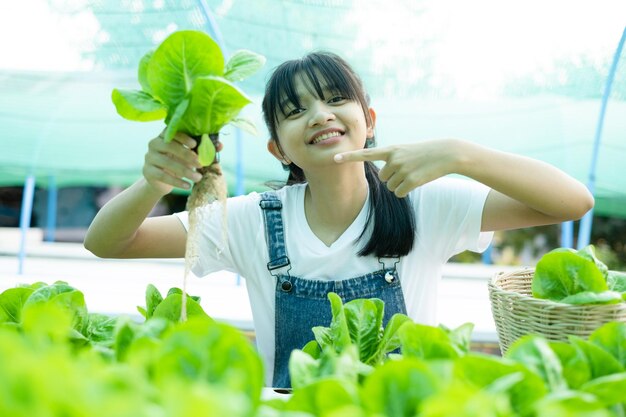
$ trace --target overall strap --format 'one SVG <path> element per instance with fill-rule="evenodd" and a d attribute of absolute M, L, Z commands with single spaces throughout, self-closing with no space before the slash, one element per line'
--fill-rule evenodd
<path fill-rule="evenodd" d="M 289 258 L 287 258 L 286 249 L 284 238 L 285 237 L 281 211 L 283 205 L 275 191 L 268 191 L 260 194 L 261 198 L 259 205 L 263 211 L 264 216 L 266 240 L 268 248 L 270 262 L 266 265 L 272 275 L 278 275 L 273 272 L 281 268 L 287 267 L 291 270 Z"/>

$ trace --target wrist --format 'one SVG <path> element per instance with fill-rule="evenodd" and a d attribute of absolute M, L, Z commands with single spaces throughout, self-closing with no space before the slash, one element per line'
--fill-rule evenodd
<path fill-rule="evenodd" d="M 140 179 L 137 185 L 140 189 L 142 193 L 148 198 L 157 201 L 166 195 L 171 191 L 173 187 L 169 187 L 157 186 L 151 182 L 144 177 Z"/>
<path fill-rule="evenodd" d="M 474 143 L 465 140 L 457 139 L 449 139 L 450 143 L 446 144 L 451 150 L 451 157 L 454 170 L 453 172 L 464 176 L 473 177 L 474 170 L 481 165 L 481 153 L 484 148 Z"/>

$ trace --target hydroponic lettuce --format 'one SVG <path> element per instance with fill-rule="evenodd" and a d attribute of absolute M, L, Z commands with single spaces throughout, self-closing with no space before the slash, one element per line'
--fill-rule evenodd
<path fill-rule="evenodd" d="M 183 323 L 178 319 L 181 291 L 174 288 L 165 299 L 152 285 L 146 290 L 145 322 L 136 322 L 126 317 L 108 318 L 114 322 L 106 349 L 96 343 L 77 343 L 74 333 L 90 320 L 80 292 L 62 281 L 51 285 L 41 283 L 9 289 L 0 296 L 0 416 L 23 417 L 41 416 L 58 417 L 195 417 L 199 416 L 262 417 L 624 417 L 626 406 L 626 323 L 611 322 L 596 330 L 587 341 L 573 336 L 568 342 L 550 342 L 538 336 L 525 336 L 512 345 L 504 358 L 469 351 L 471 323 L 452 330 L 418 324 L 405 317 L 382 328 L 379 318 L 384 308 L 379 299 L 355 300 L 345 304 L 334 294 L 330 294 L 334 319 L 329 328 L 318 328 L 321 344 L 308 346 L 317 358 L 296 349 L 291 360 L 298 367 L 292 396 L 262 400 L 263 368 L 257 351 L 236 328 L 210 320 L 202 309 Z M 400 353 L 389 353 L 393 347 L 399 347 Z M 388 352 L 379 357 L 375 352 Z"/>
<path fill-rule="evenodd" d="M 141 121 L 151 121 L 164 119 L 167 126 L 164 135 L 164 140 L 168 142 L 172 140 L 176 132 L 183 132 L 193 136 L 209 137 L 217 135 L 224 125 L 229 123 L 256 134 L 256 129 L 250 121 L 238 117 L 239 111 L 252 101 L 232 82 L 240 81 L 255 73 L 265 62 L 265 57 L 247 50 L 239 50 L 234 53 L 226 64 L 219 45 L 209 36 L 203 32 L 186 30 L 172 33 L 162 42 L 156 50 L 147 52 L 139 62 L 138 77 L 142 90 L 127 90 L 113 89 L 112 99 L 119 114 L 128 120 Z M 200 160 L 203 165 L 212 165 L 215 155 L 215 144 L 203 139 L 198 150 Z"/>
<path fill-rule="evenodd" d="M 532 293 L 535 298 L 547 299 L 570 304 L 600 304 L 619 303 L 626 300 L 626 274 L 618 271 L 611 271 L 596 257 L 593 246 L 590 245 L 578 251 L 567 248 L 557 248 L 546 254 L 540 259 L 536 266 L 532 282 Z"/>
<path fill-rule="evenodd" d="M 137 121 L 149 121 L 165 119 L 166 128 L 162 136 L 166 142 L 171 141 L 177 132 L 183 132 L 195 138 L 199 144 L 196 148 L 199 162 L 204 166 L 197 171 L 203 176 L 201 180 L 195 184 L 187 201 L 187 209 L 189 213 L 189 225 L 186 247 L 183 292 L 186 288 L 186 279 L 191 266 L 198 260 L 197 239 L 199 239 L 197 226 L 206 214 L 197 210 L 216 201 L 222 202 L 222 244 L 226 246 L 226 204 L 227 188 L 220 165 L 215 162 L 220 129 L 227 124 L 231 124 L 255 134 L 256 130 L 253 123 L 238 116 L 241 110 L 252 101 L 232 82 L 240 81 L 253 74 L 265 64 L 263 56 L 247 50 L 236 51 L 225 64 L 220 46 L 208 35 L 200 31 L 186 30 L 172 33 L 153 51 L 147 52 L 139 62 L 138 77 L 141 90 L 113 90 L 112 99 L 119 114 L 126 119 Z M 182 317 L 186 318 L 186 296 L 182 301 Z"/>
<path fill-rule="evenodd" d="M 280 410 L 282 414 L 262 414 L 269 416 L 283 416 L 290 412 L 305 412 L 304 416 L 341 416 L 364 417 L 374 416 L 441 417 L 526 416 L 530 417 L 549 416 L 585 417 L 625 416 L 626 403 L 626 323 L 611 322 L 596 330 L 587 341 L 573 336 L 569 342 L 550 342 L 539 336 L 526 336 L 512 345 L 504 358 L 469 351 L 472 324 L 468 323 L 454 330 L 417 324 L 407 318 L 394 329 L 380 327 L 379 315 L 384 307 L 377 299 L 351 301 L 343 305 L 338 297 L 331 293 L 329 297 L 332 306 L 333 320 L 329 328 L 317 328 L 316 339 L 301 350 L 295 350 L 290 360 L 290 370 L 294 394 L 286 401 L 272 401 L 263 406 Z M 363 358 L 373 358 L 367 352 L 383 351 L 387 352 L 369 365 L 363 362 Z M 395 347 L 400 347 L 400 354 L 388 352 Z M 358 336 L 375 333 L 379 336 L 368 338 Z M 395 342 L 387 344 L 383 340 Z"/>
<path fill-rule="evenodd" d="M 211 416 L 253 417 L 257 414 L 263 382 L 263 372 L 261 360 L 253 346 L 237 329 L 211 320 L 201 308 L 185 322 L 179 322 L 181 289 L 173 289 L 168 296 L 156 302 L 154 287 L 148 288 L 147 295 L 152 316 L 142 323 L 123 317 L 88 314 L 82 293 L 64 282 L 57 282 L 51 285 L 41 283 L 10 289 L 0 295 L 0 416 L 23 417 L 43 416 L 54 417 L 186 417 Z M 102 330 L 96 339 L 89 326 Z"/>

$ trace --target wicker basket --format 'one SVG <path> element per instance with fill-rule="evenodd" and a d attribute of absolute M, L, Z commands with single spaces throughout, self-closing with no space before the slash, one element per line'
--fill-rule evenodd
<path fill-rule="evenodd" d="M 523 269 L 525 270 L 497 274 L 493 277 L 488 286 L 492 312 L 495 322 L 502 354 L 506 352 L 510 345 L 522 336 L 529 334 L 541 335 L 549 340 L 558 341 L 567 341 L 568 335 L 575 335 L 586 339 L 597 328 L 610 321 L 619 321 L 626 322 L 626 303 L 589 305 L 572 305 L 541 299 L 533 298 L 531 287 L 534 269 Z"/>

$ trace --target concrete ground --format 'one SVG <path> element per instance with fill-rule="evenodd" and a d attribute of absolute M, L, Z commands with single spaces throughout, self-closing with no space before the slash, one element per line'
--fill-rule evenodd
<path fill-rule="evenodd" d="M 122 314 L 140 317 L 135 306 L 145 306 L 144 298 L 146 286 L 151 282 L 164 294 L 173 286 L 182 287 L 184 271 L 183 260 L 111 260 L 99 259 L 86 250 L 78 243 L 43 242 L 41 229 L 31 229 L 27 236 L 25 247 L 26 256 L 21 264 L 22 270 L 20 275 L 20 261 L 18 256 L 21 239 L 19 228 L 0 228 L 0 292 L 21 283 L 65 281 L 83 292 L 89 311 L 110 314 Z M 475 325 L 473 336 L 475 341 L 492 343 L 497 341 L 495 325 L 492 319 L 487 287 L 488 280 L 497 272 L 516 268 L 475 264 L 450 264 L 445 267 L 438 303 L 438 321 L 449 327 L 454 327 L 472 321 Z M 188 294 L 201 296 L 201 306 L 213 318 L 227 322 L 247 331 L 253 331 L 252 317 L 244 280 L 231 273 L 219 272 L 199 279 L 192 275 L 187 282 Z"/>

